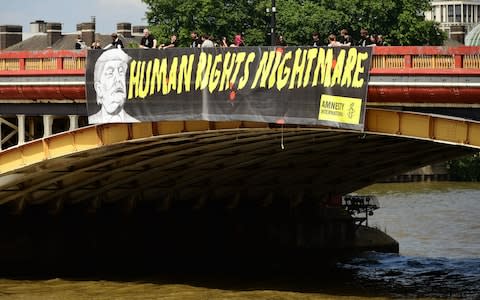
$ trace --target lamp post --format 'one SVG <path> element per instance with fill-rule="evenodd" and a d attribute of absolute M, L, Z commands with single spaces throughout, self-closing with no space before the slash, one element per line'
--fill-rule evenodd
<path fill-rule="evenodd" d="M 276 12 L 275 0 L 272 0 L 271 6 L 271 20 L 270 24 L 271 34 L 271 46 L 275 46 L 276 42 L 275 28 L 276 26 L 276 20 L 275 16 Z"/>

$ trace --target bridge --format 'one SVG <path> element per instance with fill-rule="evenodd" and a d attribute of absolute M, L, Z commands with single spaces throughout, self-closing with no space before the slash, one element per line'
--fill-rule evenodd
<path fill-rule="evenodd" d="M 185 206 L 194 211 L 213 206 L 221 206 L 223 211 L 277 211 L 281 216 L 295 215 L 304 217 L 312 213 L 312 208 L 327 207 L 336 196 L 347 194 L 384 178 L 430 164 L 477 152 L 480 148 L 480 47 L 443 48 L 439 47 L 375 47 L 370 77 L 365 128 L 363 132 L 336 129 L 327 127 L 249 122 L 167 121 L 121 124 L 88 125 L 86 120 L 85 77 L 86 52 L 80 51 L 0 52 L 0 79 L 1 145 L 3 149 L 0 153 L 0 207 L 10 214 L 22 214 L 26 209 L 40 207 L 53 216 L 71 208 L 92 212 L 113 206 L 129 213 L 147 204 L 160 213 Z"/>

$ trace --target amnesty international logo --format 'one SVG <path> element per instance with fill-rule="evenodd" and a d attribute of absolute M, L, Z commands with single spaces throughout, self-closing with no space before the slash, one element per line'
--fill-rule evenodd
<path fill-rule="evenodd" d="M 323 94 L 320 101 L 320 107 L 319 111 L 318 120 L 344 123 L 349 124 L 360 124 L 360 119 L 362 104 L 362 99 L 329 95 Z"/>

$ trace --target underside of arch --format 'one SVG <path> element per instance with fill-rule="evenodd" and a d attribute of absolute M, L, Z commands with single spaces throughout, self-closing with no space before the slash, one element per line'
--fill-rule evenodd
<path fill-rule="evenodd" d="M 28 205 L 47 205 L 55 210 L 67 205 L 87 204 L 94 208 L 106 203 L 126 203 L 127 206 L 138 201 L 155 202 L 160 209 L 167 209 L 173 203 L 182 201 L 194 207 L 204 205 L 208 200 L 222 201 L 233 206 L 242 200 L 264 203 L 281 199 L 295 203 L 311 200 L 320 200 L 332 195 L 341 195 L 369 185 L 381 179 L 423 166 L 476 152 L 480 147 L 480 124 L 462 119 L 447 119 L 437 116 L 368 109 L 365 133 L 316 127 L 282 126 L 262 123 L 232 122 L 177 121 L 134 124 L 109 124 L 87 127 L 57 135 L 3 151 L 0 155 L 0 204 L 8 204 L 19 210 Z"/>

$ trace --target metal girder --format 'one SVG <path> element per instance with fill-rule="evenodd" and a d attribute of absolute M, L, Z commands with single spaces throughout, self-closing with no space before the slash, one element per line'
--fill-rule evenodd
<path fill-rule="evenodd" d="M 408 137 L 470 147 L 480 149 L 480 122 L 457 118 L 448 118 L 444 116 L 397 111 L 374 109 L 369 109 L 367 115 L 365 125 L 365 130 L 374 133 Z"/>

